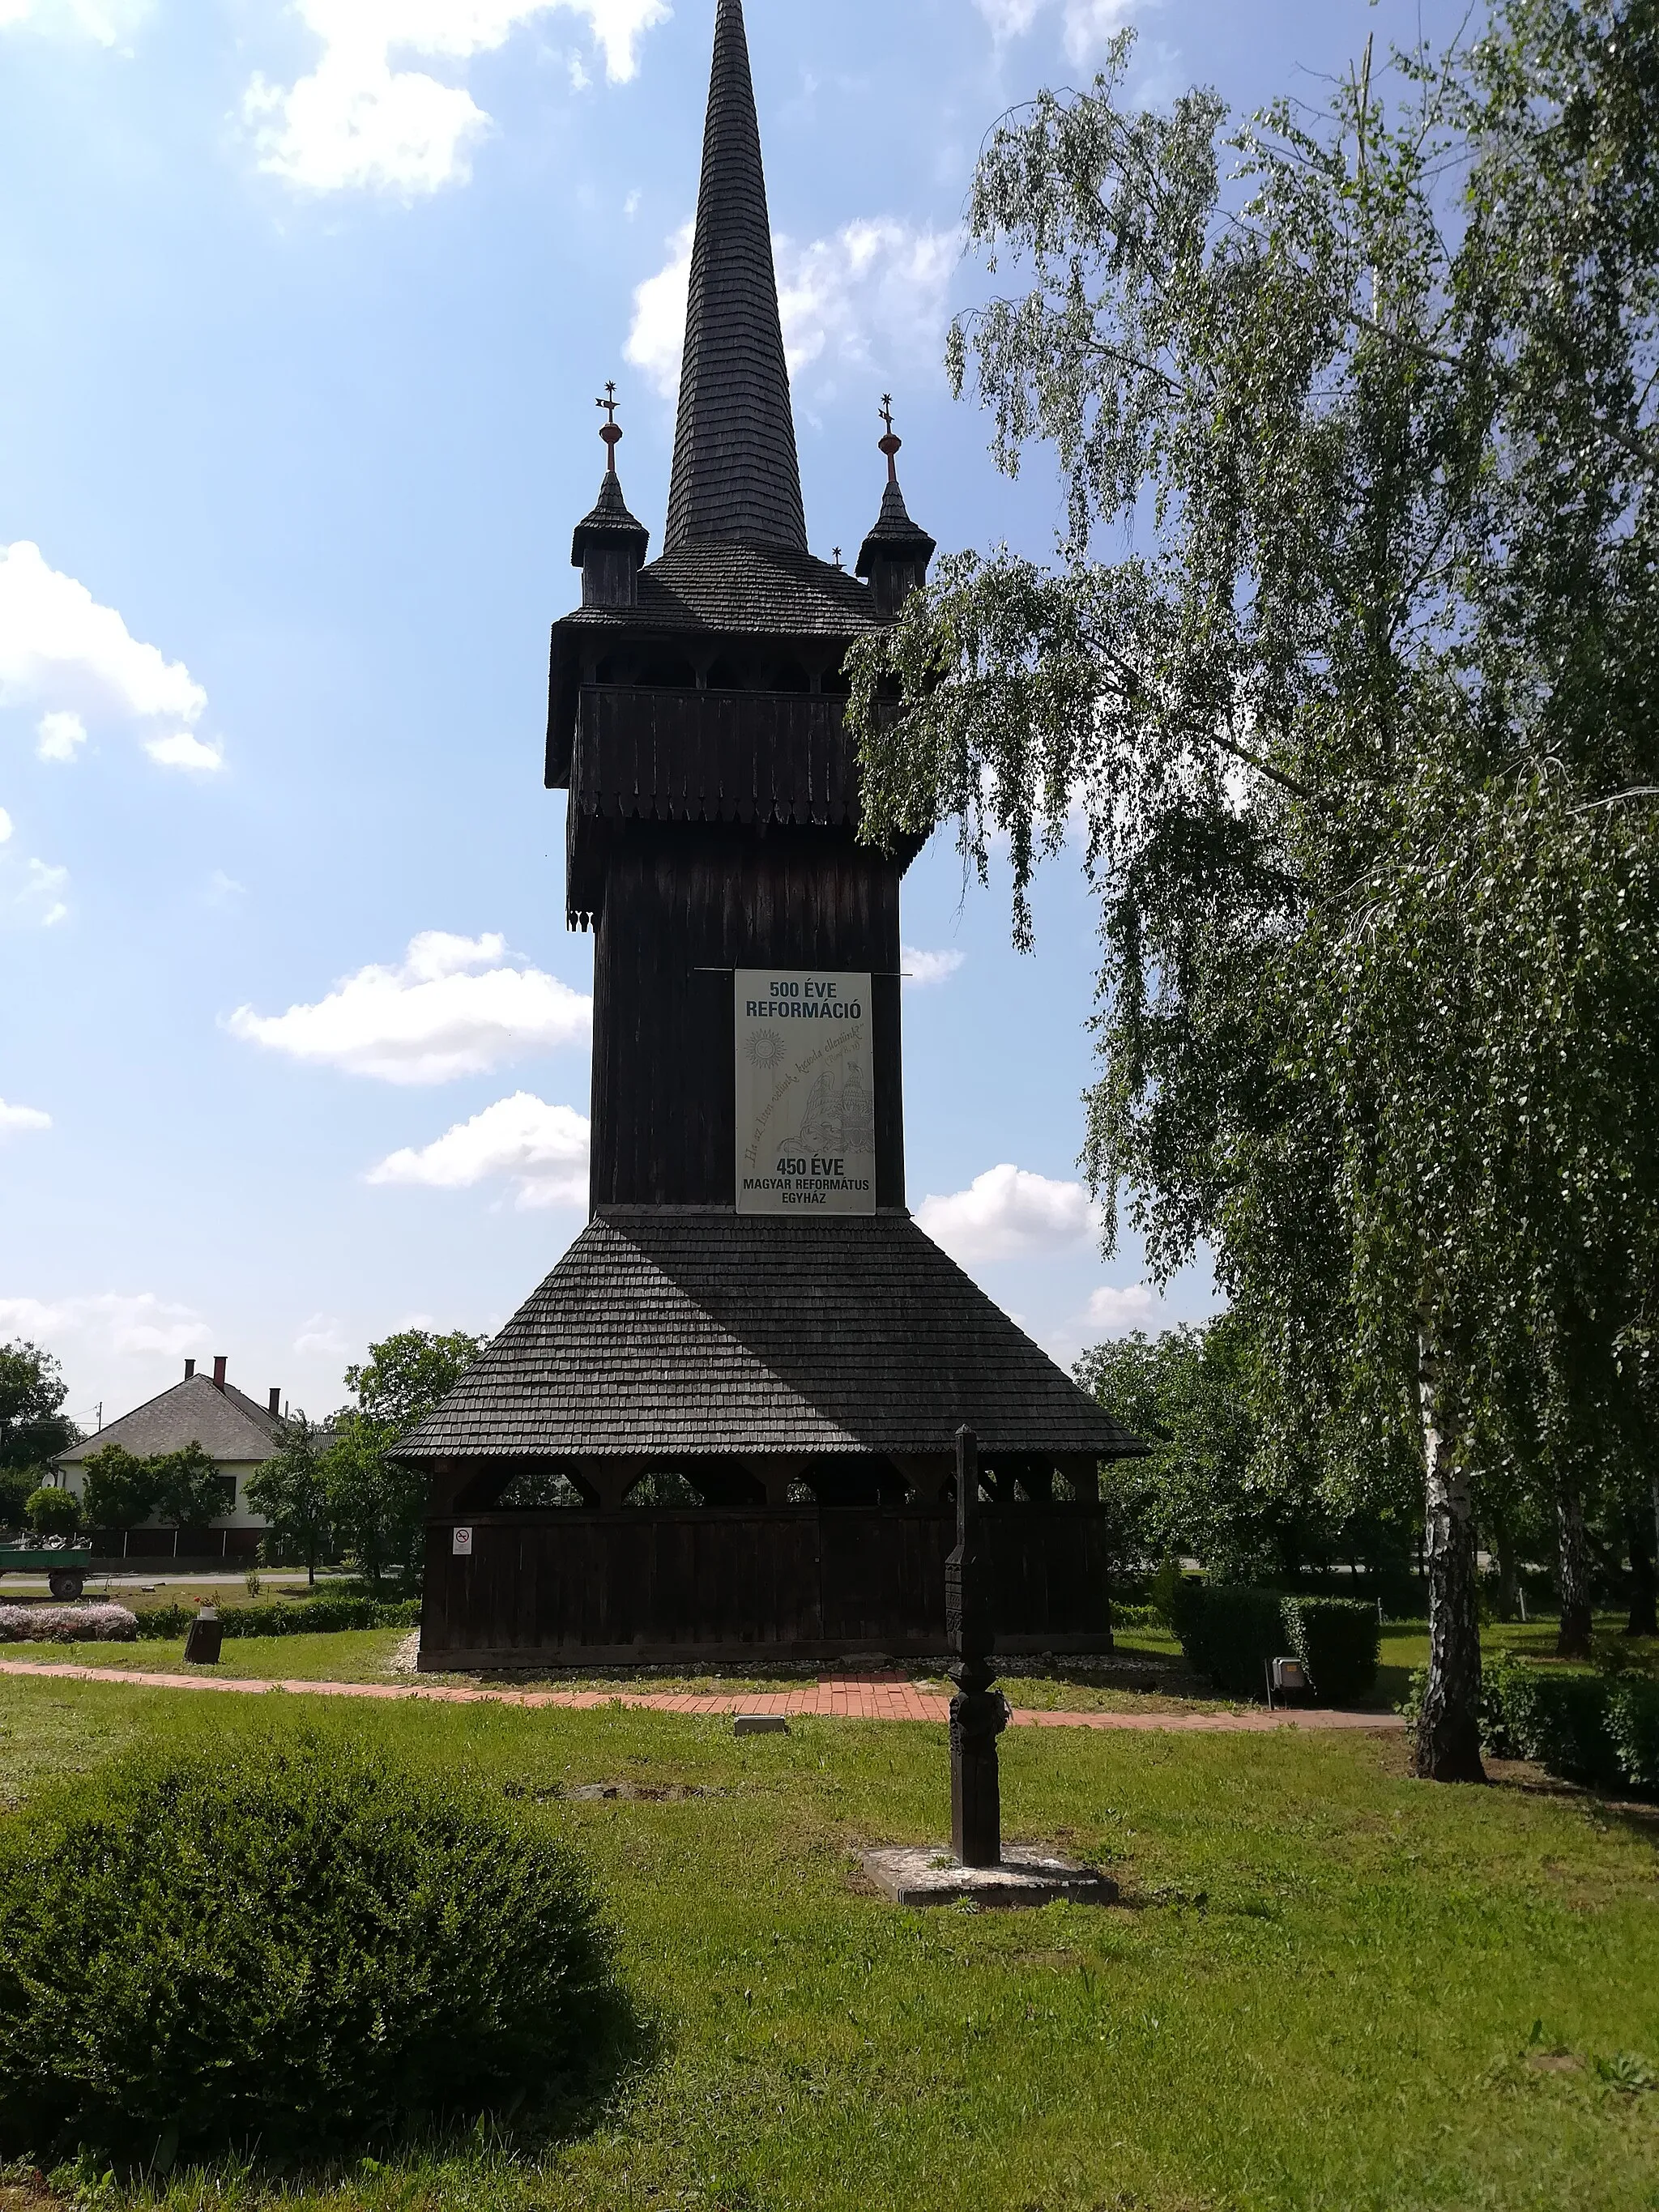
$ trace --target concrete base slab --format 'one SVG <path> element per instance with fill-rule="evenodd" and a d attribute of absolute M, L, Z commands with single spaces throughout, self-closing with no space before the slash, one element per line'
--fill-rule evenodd
<path fill-rule="evenodd" d="M 1006 1847 L 1001 1865 L 988 1869 L 965 1869 L 948 1852 L 917 1846 L 881 1849 L 863 1855 L 863 1871 L 882 1893 L 896 1904 L 913 1906 L 955 1903 L 964 1899 L 984 1906 L 1000 1908 L 1037 1907 L 1059 1900 L 1101 1905 L 1116 1901 L 1118 1887 L 1108 1875 L 1034 1848 L 1012 1845 Z"/>

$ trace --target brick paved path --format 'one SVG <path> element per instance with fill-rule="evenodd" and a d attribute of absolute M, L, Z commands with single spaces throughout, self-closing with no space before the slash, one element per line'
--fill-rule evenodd
<path fill-rule="evenodd" d="M 775 1693 L 709 1693 L 613 1691 L 471 1689 L 420 1685 L 378 1685 L 244 1679 L 197 1674 L 179 1675 L 53 1662 L 0 1660 L 0 1675 L 40 1676 L 137 1686 L 256 1695 L 279 1690 L 295 1694 L 455 1704 L 499 1703 L 530 1708 L 597 1709 L 614 1705 L 702 1716 L 743 1714 L 944 1723 L 948 1718 L 949 1698 L 919 1687 L 900 1673 L 827 1676 L 814 1686 Z M 1400 1731 L 1405 1723 L 1398 1714 L 1313 1710 L 1230 1713 L 1013 1711 L 1014 1726 L 1139 1732 L 1259 1733 L 1285 1727 L 1311 1730 Z"/>

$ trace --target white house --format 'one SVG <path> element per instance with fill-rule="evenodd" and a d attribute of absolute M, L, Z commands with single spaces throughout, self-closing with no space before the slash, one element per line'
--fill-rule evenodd
<path fill-rule="evenodd" d="M 84 1492 L 84 1462 L 103 1448 L 118 1443 L 138 1458 L 162 1455 L 198 1444 L 214 1461 L 224 1496 L 224 1509 L 210 1523 L 210 1553 L 227 1558 L 251 1558 L 269 1523 L 247 1506 L 246 1482 L 281 1447 L 280 1389 L 272 1389 L 264 1406 L 227 1382 L 227 1358 L 217 1357 L 211 1379 L 197 1373 L 194 1359 L 185 1361 L 184 1380 L 59 1455 L 64 1486 L 79 1497 Z M 174 1556 L 179 1549 L 179 1530 L 152 1520 L 123 1538 L 124 1555 L 137 1558 Z M 191 1555 L 200 1557 L 200 1545 L 191 1545 Z"/>

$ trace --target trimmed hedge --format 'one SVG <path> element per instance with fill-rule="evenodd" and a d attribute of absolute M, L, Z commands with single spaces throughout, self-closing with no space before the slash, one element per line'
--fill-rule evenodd
<path fill-rule="evenodd" d="M 1659 1685 L 1643 1678 L 1604 1676 L 1553 1671 L 1505 1654 L 1486 1666 L 1483 1677 L 1481 1719 L 1483 1744 L 1491 1755 L 1532 1760 L 1559 1777 L 1601 1791 L 1659 1795 Z"/>
<path fill-rule="evenodd" d="M 581 2087 L 611 2046 L 604 2028 L 618 2017 L 610 1984 L 611 1948 L 586 1872 L 544 1817 L 449 1774 L 415 1771 L 313 1730 L 280 1741 L 235 1740 L 204 1756 L 157 1751 L 52 1790 L 0 1827 L 0 2152 L 47 2165 L 80 2149 L 124 2165 L 236 2150 L 283 2159 L 353 2149 L 415 2124 L 459 2121 Z"/>
<path fill-rule="evenodd" d="M 1170 1597 L 1171 1622 L 1189 1664 L 1227 1696 L 1243 1698 L 1265 1697 L 1265 1663 L 1285 1652 L 1280 1599 L 1276 1593 L 1243 1586 L 1217 1585 L 1184 1579 Z"/>
<path fill-rule="evenodd" d="M 324 1597 L 305 1601 L 272 1601 L 228 1607 L 218 1613 L 224 1638 L 260 1638 L 419 1626 L 420 1600 L 380 1602 L 367 1600 Z M 198 1608 L 177 1603 L 139 1613 L 138 1636 L 147 1640 L 168 1640 L 185 1636 Z"/>
<path fill-rule="evenodd" d="M 1282 1600 L 1282 1619 L 1293 1655 L 1301 1662 L 1320 1699 L 1334 1706 L 1351 1705 L 1369 1696 L 1375 1687 L 1380 1659 L 1381 1627 L 1376 1607 L 1363 1601 L 1342 1598 L 1290 1596 Z"/>
<path fill-rule="evenodd" d="M 1189 1664 L 1226 1695 L 1246 1699 L 1265 1697 L 1267 1664 L 1276 1657 L 1294 1656 L 1302 1662 L 1316 1694 L 1328 1704 L 1346 1705 L 1367 1696 L 1375 1686 L 1380 1649 L 1380 1632 L 1375 1606 L 1360 1600 L 1285 1595 L 1270 1590 L 1183 1580 L 1170 1596 L 1171 1622 Z"/>

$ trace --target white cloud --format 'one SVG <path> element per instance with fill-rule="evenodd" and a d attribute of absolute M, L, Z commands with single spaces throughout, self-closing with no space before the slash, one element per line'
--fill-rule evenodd
<path fill-rule="evenodd" d="M 508 966 L 505 940 L 494 933 L 475 939 L 428 931 L 414 938 L 400 966 L 371 965 L 341 981 L 329 995 L 315 1005 L 296 1005 L 281 1016 L 263 1017 L 244 1006 L 229 1018 L 232 1034 L 308 1062 L 408 1085 L 443 1083 L 584 1039 L 591 1026 L 592 1000 L 541 970 Z"/>
<path fill-rule="evenodd" d="M 207 1334 L 207 1325 L 190 1308 L 162 1300 L 151 1292 L 135 1295 L 106 1294 L 47 1302 L 28 1297 L 0 1298 L 0 1341 L 20 1337 L 53 1346 L 65 1337 L 76 1339 L 95 1352 L 120 1358 L 165 1356 L 176 1358 L 199 1349 Z"/>
<path fill-rule="evenodd" d="M 51 866 L 34 857 L 17 863 L 0 860 L 0 925 L 50 928 L 68 918 L 70 908 L 64 896 L 70 881 L 68 868 Z M 11 829 L 8 819 L 5 823 L 8 836 Z"/>
<path fill-rule="evenodd" d="M 294 1341 L 293 1349 L 297 1355 L 344 1358 L 350 1349 L 343 1335 L 341 1323 L 334 1317 L 319 1313 L 310 1316 L 302 1325 Z"/>
<path fill-rule="evenodd" d="M 76 757 L 77 748 L 86 743 L 88 732 L 81 716 L 73 711 L 61 710 L 46 713 L 37 726 L 37 754 L 41 760 L 68 763 Z"/>
<path fill-rule="evenodd" d="M 965 955 L 957 950 L 927 951 L 904 945 L 901 952 L 901 970 L 905 980 L 915 987 L 923 988 L 949 981 L 964 964 Z"/>
<path fill-rule="evenodd" d="M 495 1176 L 512 1177 L 517 1183 L 520 1207 L 584 1206 L 587 1199 L 590 1125 L 586 1118 L 568 1106 L 550 1105 L 532 1094 L 519 1092 L 452 1128 L 425 1148 L 397 1151 L 369 1172 L 368 1181 L 380 1185 L 412 1185 L 441 1189 L 468 1189 Z"/>
<path fill-rule="evenodd" d="M 1079 1244 L 1097 1232 L 1099 1212 L 1081 1183 L 1055 1181 L 1004 1163 L 978 1176 L 967 1190 L 946 1196 L 929 1195 L 917 1210 L 917 1220 L 927 1233 L 957 1260 L 1000 1258 L 1053 1253 Z"/>
<path fill-rule="evenodd" d="M 285 88 L 256 75 L 244 99 L 244 116 L 254 130 L 261 167 L 298 186 L 320 191 L 378 187 L 414 197 L 469 179 L 471 149 L 493 125 L 465 88 L 392 63 L 398 53 L 458 64 L 502 46 L 515 30 L 559 9 L 584 15 L 612 82 L 627 82 L 636 73 L 638 42 L 644 33 L 672 13 L 665 0 L 299 0 L 299 14 L 324 46 L 313 71 Z M 571 69 L 573 82 L 586 75 L 578 58 Z"/>
<path fill-rule="evenodd" d="M 940 349 L 949 279 L 960 253 L 957 234 L 911 226 L 890 216 L 856 221 L 829 238 L 799 243 L 780 233 L 774 240 L 784 341 L 792 377 L 817 365 L 869 366 L 877 358 L 937 359 Z M 666 398 L 674 398 L 678 388 L 694 228 L 689 222 L 670 238 L 665 264 L 635 289 L 633 320 L 623 352 Z"/>
<path fill-rule="evenodd" d="M 0 1143 L 10 1135 L 49 1130 L 52 1125 L 50 1115 L 31 1108 L 9 1104 L 0 1098 Z"/>
<path fill-rule="evenodd" d="M 1101 1286 L 1090 1297 L 1086 1314 L 1087 1322 L 1109 1337 L 1121 1337 L 1157 1323 L 1164 1310 L 1162 1301 L 1150 1285 L 1143 1283 L 1127 1287 Z"/>
<path fill-rule="evenodd" d="M 168 663 L 156 647 L 134 640 L 118 612 L 96 604 L 84 585 L 51 568 L 33 543 L 19 541 L 0 550 L 0 704 L 40 703 L 106 711 L 136 719 L 164 716 L 194 725 L 207 706 L 206 694 L 181 662 Z"/>
<path fill-rule="evenodd" d="M 1130 13 L 1134 0 L 1060 0 L 1062 45 L 1068 60 L 1079 66 L 1097 58 Z M 999 46 L 1030 32 L 1040 15 L 1056 0 L 975 0 Z"/>
<path fill-rule="evenodd" d="M 102 46 L 112 46 L 149 13 L 145 0 L 0 0 L 0 29 L 21 27 L 88 37 Z"/>
<path fill-rule="evenodd" d="M 161 766 L 193 772 L 213 773 L 223 766 L 223 747 L 216 742 L 204 742 L 189 731 L 183 731 L 147 741 L 144 749 L 150 759 Z"/>

